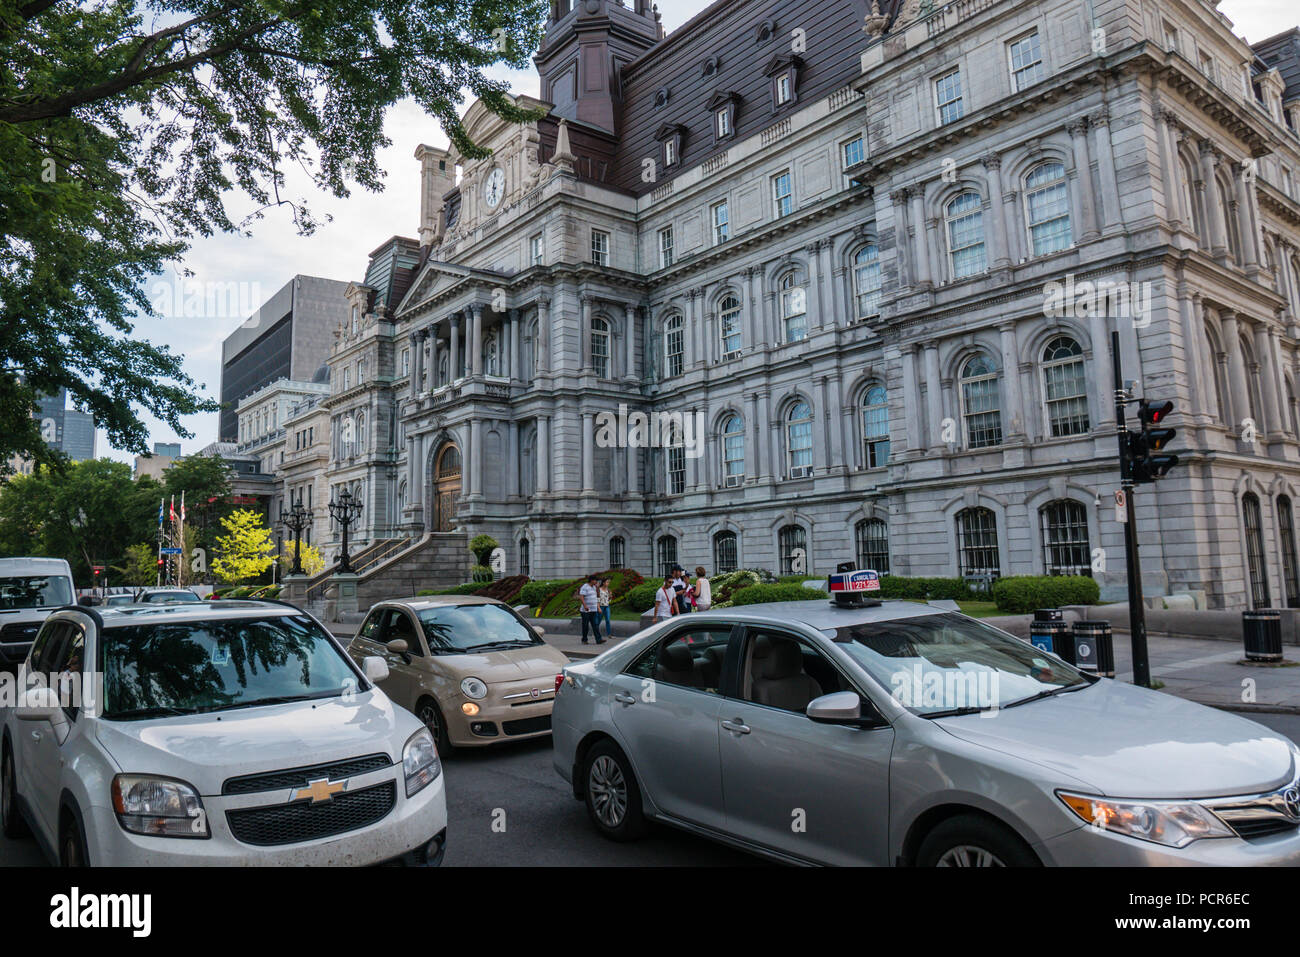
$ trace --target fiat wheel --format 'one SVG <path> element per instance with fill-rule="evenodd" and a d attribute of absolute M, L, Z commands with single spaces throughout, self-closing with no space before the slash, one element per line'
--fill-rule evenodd
<path fill-rule="evenodd" d="M 425 697 L 421 699 L 417 706 L 416 716 L 430 731 L 434 738 L 436 748 L 440 756 L 448 754 L 452 749 L 446 724 L 436 703 L 432 698 Z"/>

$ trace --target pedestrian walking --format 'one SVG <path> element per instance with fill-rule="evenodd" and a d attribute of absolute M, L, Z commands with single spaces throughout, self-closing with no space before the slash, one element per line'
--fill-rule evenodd
<path fill-rule="evenodd" d="M 606 640 L 610 637 L 612 632 L 611 617 L 612 591 L 610 578 L 606 577 L 601 580 L 598 590 L 598 598 L 599 618 L 603 620 Z"/>
<path fill-rule="evenodd" d="M 664 621 L 679 613 L 672 575 L 666 576 L 660 589 L 655 593 L 654 619 L 656 623 Z"/>
<path fill-rule="evenodd" d="M 580 603 L 580 609 L 582 628 L 581 644 L 588 644 L 588 634 L 589 628 L 594 635 L 595 642 L 598 646 L 604 643 L 600 630 L 599 607 L 598 576 L 590 575 L 586 583 L 579 589 L 578 596 Z"/>
<path fill-rule="evenodd" d="M 690 613 L 689 597 L 687 594 L 688 584 L 685 578 L 685 569 L 679 565 L 675 565 L 671 570 L 671 583 L 676 599 L 677 613 Z"/>
<path fill-rule="evenodd" d="M 695 569 L 696 577 L 694 585 L 696 611 L 707 611 L 711 606 L 711 585 L 705 570 L 701 565 Z"/>

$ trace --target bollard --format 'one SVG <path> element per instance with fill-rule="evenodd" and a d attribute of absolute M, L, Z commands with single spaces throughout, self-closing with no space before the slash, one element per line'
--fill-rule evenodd
<path fill-rule="evenodd" d="M 1076 652 L 1076 666 L 1082 671 L 1110 678 L 1115 676 L 1113 633 L 1109 621 L 1079 621 L 1074 623 L 1074 641 Z"/>
<path fill-rule="evenodd" d="M 1245 657 L 1248 661 L 1265 662 L 1279 662 L 1283 660 L 1281 633 L 1281 613 L 1275 609 L 1256 609 L 1243 612 L 1243 638 L 1245 650 Z"/>

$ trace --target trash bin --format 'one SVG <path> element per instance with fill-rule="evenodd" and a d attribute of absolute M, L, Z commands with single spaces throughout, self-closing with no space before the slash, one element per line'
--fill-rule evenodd
<path fill-rule="evenodd" d="M 1034 620 L 1042 622 L 1049 621 L 1064 621 L 1064 613 L 1062 609 L 1037 609 L 1034 614 Z"/>
<path fill-rule="evenodd" d="M 1283 661 L 1281 631 L 1281 615 L 1277 609 L 1257 609 L 1243 612 L 1243 636 L 1246 659 L 1250 661 L 1267 662 L 1278 662 Z"/>
<path fill-rule="evenodd" d="M 1082 671 L 1113 679 L 1115 675 L 1113 635 L 1109 621 L 1077 621 L 1074 626 L 1075 664 Z"/>
<path fill-rule="evenodd" d="M 1070 625 L 1063 621 L 1047 621 L 1035 620 L 1030 623 L 1030 642 L 1040 650 L 1055 654 L 1073 665 L 1075 659 L 1072 635 Z"/>

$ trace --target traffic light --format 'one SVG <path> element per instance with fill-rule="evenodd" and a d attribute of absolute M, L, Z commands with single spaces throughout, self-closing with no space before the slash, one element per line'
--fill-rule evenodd
<path fill-rule="evenodd" d="M 1128 452 L 1130 475 L 1134 482 L 1140 484 L 1152 483 L 1168 474 L 1178 463 L 1179 456 L 1162 452 L 1177 434 L 1175 429 L 1163 427 L 1164 420 L 1174 412 L 1174 404 L 1170 400 L 1162 403 L 1141 398 L 1138 410 L 1141 432 L 1128 432 Z"/>

